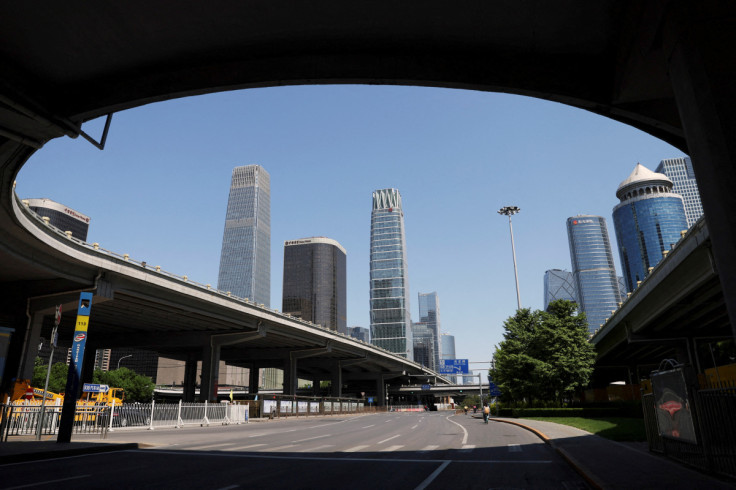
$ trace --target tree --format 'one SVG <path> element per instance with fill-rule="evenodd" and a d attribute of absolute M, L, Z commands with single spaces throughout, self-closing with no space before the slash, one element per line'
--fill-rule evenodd
<path fill-rule="evenodd" d="M 536 400 L 554 401 L 559 404 L 589 382 L 595 358 L 594 347 L 588 341 L 587 323 L 584 314 L 576 312 L 576 304 L 562 299 L 550 303 L 547 312 L 522 308 L 504 322 L 504 339 L 496 349 L 494 356 L 495 363 L 489 373 L 505 399 L 524 400 L 531 404 Z"/>
<path fill-rule="evenodd" d="M 125 402 L 150 402 L 154 391 L 155 385 L 149 377 L 142 376 L 127 368 L 123 367 L 118 369 L 105 372 L 101 370 L 95 370 L 93 376 L 94 383 L 105 384 L 111 387 L 124 388 L 126 397 Z"/>
<path fill-rule="evenodd" d="M 61 393 L 65 392 L 68 372 L 68 365 L 62 361 L 52 364 L 49 379 L 48 392 Z M 37 357 L 35 361 L 33 376 L 31 380 L 31 387 L 44 389 L 48 368 L 48 364 L 43 364 L 43 361 Z"/>

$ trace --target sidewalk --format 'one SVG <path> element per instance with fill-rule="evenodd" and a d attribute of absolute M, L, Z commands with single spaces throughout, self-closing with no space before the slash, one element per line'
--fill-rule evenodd
<path fill-rule="evenodd" d="M 73 456 L 77 455 L 139 448 L 138 443 L 109 443 L 102 440 L 95 442 L 91 441 L 63 443 L 56 443 L 56 436 L 44 436 L 40 441 L 36 441 L 34 436 L 13 437 L 12 442 L 0 442 L 0 465 L 14 463 L 47 459 L 57 457 Z"/>
<path fill-rule="evenodd" d="M 553 448 L 581 474 L 593 488 L 605 490 L 614 489 L 630 490 L 663 488 L 669 490 L 684 489 L 688 490 L 699 489 L 732 489 L 736 487 L 736 483 L 711 477 L 688 467 L 628 444 L 612 441 L 576 428 L 550 422 L 522 419 L 493 418 L 489 420 L 520 426 L 535 433 Z"/>

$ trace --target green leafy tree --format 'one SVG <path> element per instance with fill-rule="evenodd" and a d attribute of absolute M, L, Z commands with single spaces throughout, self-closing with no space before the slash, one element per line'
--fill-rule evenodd
<path fill-rule="evenodd" d="M 526 402 L 532 405 L 535 400 L 553 401 L 559 404 L 578 389 L 587 385 L 592 373 L 595 356 L 594 347 L 588 341 L 587 323 L 584 314 L 576 313 L 576 304 L 562 299 L 549 304 L 548 312 L 522 308 L 504 322 L 504 339 L 496 349 L 494 356 L 495 363 L 489 373 L 505 399 Z"/>
<path fill-rule="evenodd" d="M 155 385 L 149 377 L 142 376 L 127 368 L 123 367 L 118 369 L 105 372 L 101 370 L 95 370 L 93 376 L 94 383 L 105 384 L 111 387 L 122 388 L 125 390 L 125 402 L 150 402 L 154 391 Z"/>
<path fill-rule="evenodd" d="M 48 391 L 56 393 L 62 393 L 65 391 L 68 371 L 68 365 L 63 362 L 60 362 L 52 364 L 49 380 Z M 31 385 L 35 388 L 43 389 L 45 385 L 45 382 L 48 370 L 48 365 L 43 363 L 41 359 L 37 357 L 35 361 L 33 376 L 31 380 Z"/>

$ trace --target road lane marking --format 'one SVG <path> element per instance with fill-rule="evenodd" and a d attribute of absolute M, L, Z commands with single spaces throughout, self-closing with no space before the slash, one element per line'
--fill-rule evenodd
<path fill-rule="evenodd" d="M 344 450 L 343 452 L 356 452 L 366 448 L 370 446 L 366 445 L 360 445 L 349 449 Z"/>
<path fill-rule="evenodd" d="M 388 419 L 390 420 L 387 420 L 383 423 L 387 423 L 392 421 L 392 419 Z"/>
<path fill-rule="evenodd" d="M 463 441 L 462 439 L 462 443 L 464 446 L 467 442 L 468 438 L 468 433 L 466 429 L 460 424 L 450 419 L 451 416 L 447 416 L 446 418 L 448 421 L 457 425 L 463 430 L 464 434 Z"/>
<path fill-rule="evenodd" d="M 412 425 L 411 430 L 412 430 L 417 428 L 418 426 L 418 424 L 413 426 Z"/>
<path fill-rule="evenodd" d="M 427 446 L 418 452 L 423 452 L 432 451 L 437 449 L 440 447 L 437 445 L 429 445 Z"/>
<path fill-rule="evenodd" d="M 319 450 L 324 449 L 335 446 L 331 444 L 325 444 L 327 445 L 322 445 L 310 448 L 304 449 L 302 449 L 296 452 L 315 452 Z"/>
<path fill-rule="evenodd" d="M 226 449 L 229 451 L 238 451 L 257 447 L 261 447 L 266 445 L 265 443 L 262 443 L 258 444 L 254 444 L 236 447 Z"/>
<path fill-rule="evenodd" d="M 207 449 L 211 448 L 229 446 L 235 445 L 237 443 L 222 443 L 220 444 L 213 444 L 201 446 L 191 446 L 187 449 L 200 450 Z"/>
<path fill-rule="evenodd" d="M 367 426 L 361 428 L 365 429 L 368 428 L 373 427 L 376 425 L 374 424 L 370 425 Z"/>
<path fill-rule="evenodd" d="M 290 448 L 296 446 L 293 444 L 287 444 L 289 445 L 285 445 L 271 448 L 265 448 L 264 451 L 271 452 L 278 451 L 284 449 Z"/>
<path fill-rule="evenodd" d="M 450 461 L 445 461 L 431 474 L 418 486 L 417 486 L 415 490 L 423 490 L 427 488 L 432 482 L 450 463 Z"/>
<path fill-rule="evenodd" d="M 391 440 L 401 436 L 401 434 L 397 434 L 397 435 L 391 437 L 378 442 L 377 444 L 381 444 L 383 443 Z"/>
<path fill-rule="evenodd" d="M 217 490 L 231 490 L 236 488 L 240 488 L 240 486 L 238 485 L 229 485 L 231 486 L 223 487 Z"/>
<path fill-rule="evenodd" d="M 76 476 L 65 478 L 45 481 L 22 485 L 11 487 L 7 487 L 6 486 L 7 490 L 16 489 L 26 488 L 57 483 L 77 479 L 86 478 L 92 475 L 79 475 Z"/>
<path fill-rule="evenodd" d="M 331 434 L 323 434 L 325 435 L 316 436 L 299 440 L 292 441 L 293 443 L 297 443 L 304 442 L 312 440 L 331 436 Z"/>
<path fill-rule="evenodd" d="M 466 444 L 465 446 L 464 444 L 460 450 L 462 452 L 469 452 L 473 450 L 477 446 L 473 445 L 468 445 Z"/>
<path fill-rule="evenodd" d="M 381 450 L 381 452 L 390 452 L 395 451 L 404 447 L 404 445 L 393 445 L 395 446 L 390 446 Z"/>
<path fill-rule="evenodd" d="M 508 448 L 509 452 L 521 452 L 522 450 L 521 446 L 518 444 L 508 444 Z"/>
<path fill-rule="evenodd" d="M 250 438 L 260 437 L 268 435 L 268 434 L 263 433 L 265 434 L 256 434 L 248 436 Z"/>

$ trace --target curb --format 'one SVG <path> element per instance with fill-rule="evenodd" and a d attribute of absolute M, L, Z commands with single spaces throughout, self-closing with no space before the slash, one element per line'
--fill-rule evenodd
<path fill-rule="evenodd" d="M 125 450 L 139 449 L 141 446 L 137 443 L 122 443 L 118 444 L 100 443 L 102 444 L 92 446 L 69 448 L 61 448 L 54 450 L 48 450 L 24 453 L 8 454 L 3 454 L 1 466 L 6 464 L 26 462 L 65 457 Z"/>
<path fill-rule="evenodd" d="M 586 470 L 586 467 L 575 458 L 566 450 L 560 447 L 550 438 L 542 432 L 534 428 L 515 421 L 505 419 L 489 418 L 492 421 L 514 425 L 529 431 L 536 435 L 552 448 L 592 487 L 597 490 L 604 490 L 605 486 L 601 482 L 597 481 L 590 471 Z"/>

